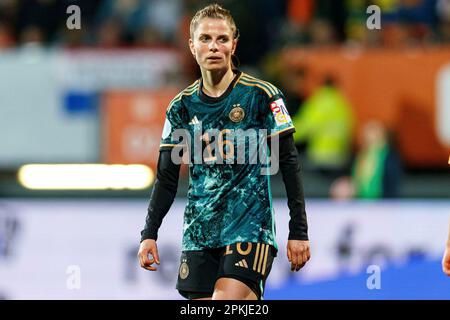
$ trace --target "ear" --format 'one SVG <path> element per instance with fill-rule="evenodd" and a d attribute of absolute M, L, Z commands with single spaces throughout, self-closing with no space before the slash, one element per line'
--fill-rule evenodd
<path fill-rule="evenodd" d="M 193 41 L 190 37 L 189 42 L 189 46 L 190 50 L 194 57 L 195 57 L 195 50 Z"/>
<path fill-rule="evenodd" d="M 236 50 L 238 41 L 237 39 L 233 39 L 232 52 L 232 54 L 234 54 Z"/>

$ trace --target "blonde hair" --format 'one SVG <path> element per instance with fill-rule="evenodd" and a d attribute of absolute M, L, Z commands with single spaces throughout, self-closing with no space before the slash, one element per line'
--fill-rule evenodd
<path fill-rule="evenodd" d="M 194 32 L 198 26 L 198 25 L 203 18 L 207 18 L 220 19 L 225 20 L 229 25 L 232 31 L 233 39 L 239 39 L 239 33 L 233 18 L 231 15 L 230 11 L 224 8 L 218 4 L 211 4 L 196 12 L 191 21 L 190 26 L 190 35 L 193 40 Z"/>

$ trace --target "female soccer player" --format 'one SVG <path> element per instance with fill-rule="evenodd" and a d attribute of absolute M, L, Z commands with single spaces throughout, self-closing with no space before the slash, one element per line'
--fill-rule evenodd
<path fill-rule="evenodd" d="M 156 242 L 158 230 L 176 195 L 180 168 L 179 162 L 173 161 L 181 150 L 190 160 L 190 175 L 188 199 L 184 214 L 184 231 L 177 288 L 181 295 L 189 299 L 263 299 L 265 283 L 278 249 L 275 239 L 275 228 L 270 187 L 270 176 L 263 173 L 264 161 L 254 161 L 256 152 L 250 150 L 262 140 L 253 134 L 266 131 L 269 142 L 264 140 L 263 151 L 269 149 L 271 155 L 279 154 L 279 165 L 286 188 L 290 215 L 287 255 L 293 272 L 300 270 L 310 258 L 303 190 L 300 174 L 300 167 L 292 135 L 295 130 L 285 106 L 283 94 L 273 85 L 234 69 L 231 58 L 237 48 L 238 32 L 234 21 L 228 10 L 214 3 L 197 12 L 191 21 L 189 47 L 201 70 L 201 78 L 181 92 L 172 100 L 166 112 L 166 122 L 163 130 L 157 169 L 157 177 L 150 199 L 145 226 L 141 233 L 141 242 L 138 254 L 141 267 L 154 272 L 160 261 Z M 192 139 L 179 141 L 178 132 L 187 132 Z M 244 152 L 240 154 L 239 142 L 244 138 Z M 200 152 L 195 148 L 196 140 L 201 142 Z M 279 143 L 270 148 L 277 138 Z"/>

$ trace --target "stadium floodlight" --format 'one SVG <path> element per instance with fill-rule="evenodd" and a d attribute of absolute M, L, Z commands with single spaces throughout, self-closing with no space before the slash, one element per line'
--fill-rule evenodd
<path fill-rule="evenodd" d="M 138 190 L 147 188 L 154 182 L 154 173 L 152 169 L 145 165 L 133 164 L 128 165 L 116 164 L 109 165 L 105 164 L 28 164 L 21 167 L 18 172 L 18 179 L 21 185 L 28 189 L 41 190 L 105 190 L 109 189 L 116 190 L 128 189 L 133 190 Z"/>

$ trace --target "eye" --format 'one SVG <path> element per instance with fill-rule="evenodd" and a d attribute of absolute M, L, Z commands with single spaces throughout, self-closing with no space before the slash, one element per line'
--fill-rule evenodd
<path fill-rule="evenodd" d="M 219 40 L 221 43 L 225 43 L 229 41 L 229 38 L 227 37 L 220 37 Z"/>
<path fill-rule="evenodd" d="M 198 39 L 202 42 L 207 42 L 209 39 L 210 38 L 206 36 L 202 36 Z"/>

